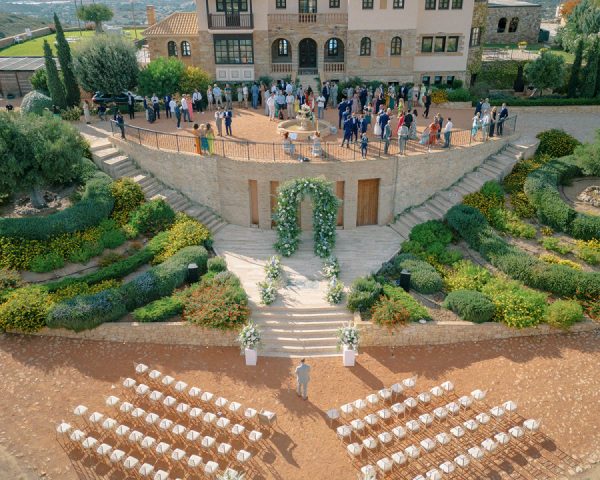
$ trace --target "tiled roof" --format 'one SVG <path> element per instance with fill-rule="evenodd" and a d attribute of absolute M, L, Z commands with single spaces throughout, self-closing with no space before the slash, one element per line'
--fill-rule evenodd
<path fill-rule="evenodd" d="M 40 68 L 44 67 L 44 57 L 0 57 L 0 71 L 35 71 Z"/>
<path fill-rule="evenodd" d="M 196 12 L 180 12 L 172 14 L 143 31 L 143 36 L 147 37 L 152 36 L 171 36 L 194 35 L 198 35 L 198 21 Z"/>

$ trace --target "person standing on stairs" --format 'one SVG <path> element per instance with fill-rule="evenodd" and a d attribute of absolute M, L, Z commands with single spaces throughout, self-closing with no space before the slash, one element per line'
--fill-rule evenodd
<path fill-rule="evenodd" d="M 304 400 L 308 400 L 307 388 L 308 390 L 308 384 L 310 380 L 310 373 L 311 367 L 305 363 L 305 359 L 304 358 L 300 360 L 300 365 L 297 366 L 295 370 L 297 385 L 296 391 L 298 396 L 302 396 Z"/>

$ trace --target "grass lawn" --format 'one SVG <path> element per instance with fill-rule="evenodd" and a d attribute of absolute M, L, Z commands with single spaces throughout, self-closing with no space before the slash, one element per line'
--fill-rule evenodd
<path fill-rule="evenodd" d="M 26 41 L 20 44 L 13 45 L 2 50 L 0 50 L 0 56 L 18 57 L 19 56 L 43 56 L 43 43 L 46 39 L 54 51 L 55 49 L 55 34 L 51 34 L 46 36 L 40 37 Z M 74 39 L 74 41 L 69 44 L 75 45 L 83 38 L 94 37 L 95 31 L 80 31 L 64 32 L 67 39 Z M 125 36 L 134 40 L 135 37 L 133 29 L 123 30 Z M 138 38 L 141 38 L 142 29 L 138 29 L 137 32 Z"/>
<path fill-rule="evenodd" d="M 574 54 L 567 52 L 563 50 L 558 47 L 550 47 L 550 52 L 556 55 L 562 56 L 567 64 L 572 64 L 574 60 Z M 518 45 L 515 43 L 511 44 L 485 44 L 485 48 L 495 49 L 499 49 L 518 50 Z M 545 44 L 541 43 L 536 44 L 528 44 L 525 50 L 528 51 L 536 52 L 543 48 L 548 48 Z"/>

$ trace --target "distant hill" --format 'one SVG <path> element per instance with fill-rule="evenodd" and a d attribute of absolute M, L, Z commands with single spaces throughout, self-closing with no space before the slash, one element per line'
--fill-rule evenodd
<path fill-rule="evenodd" d="M 9 14 L 0 12 L 0 38 L 16 35 L 24 32 L 26 28 L 30 28 L 32 30 L 44 27 L 53 22 L 34 17 L 25 15 Z"/>

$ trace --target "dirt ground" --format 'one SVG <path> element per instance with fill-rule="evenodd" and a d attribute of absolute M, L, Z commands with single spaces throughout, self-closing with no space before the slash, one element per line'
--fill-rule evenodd
<path fill-rule="evenodd" d="M 573 470 L 576 464 L 600 461 L 600 378 L 597 373 L 600 362 L 600 336 L 596 333 L 575 335 L 538 337 L 446 346 L 366 349 L 360 353 L 356 368 L 343 368 L 340 358 L 311 359 L 312 377 L 307 402 L 298 398 L 293 390 L 292 372 L 296 362 L 290 359 L 260 357 L 257 368 L 245 367 L 237 349 L 111 343 L 10 335 L 0 335 L 0 390 L 0 480 L 43 478 L 66 480 L 83 478 L 55 439 L 54 427 L 62 420 L 73 422 L 72 409 L 79 404 L 107 413 L 103 398 L 111 394 L 121 395 L 120 379 L 132 375 L 134 361 L 141 361 L 188 383 L 254 407 L 271 409 L 278 413 L 279 425 L 267 440 L 267 448 L 260 453 L 249 479 L 353 479 L 357 473 L 344 449 L 323 416 L 326 410 L 361 397 L 413 374 L 419 375 L 418 390 L 422 391 L 447 379 L 454 381 L 459 395 L 477 388 L 490 389 L 486 401 L 490 406 L 511 399 L 518 403 L 521 416 L 541 418 L 544 440 L 525 452 L 496 455 L 484 474 L 459 478 L 507 478 L 537 480 L 561 477 L 564 470 Z M 96 474 L 89 478 L 118 478 L 107 474 Z M 405 473 L 391 478 L 414 478 Z M 598 478 L 594 472 L 580 478 Z M 86 477 L 93 471 L 84 469 Z"/>

